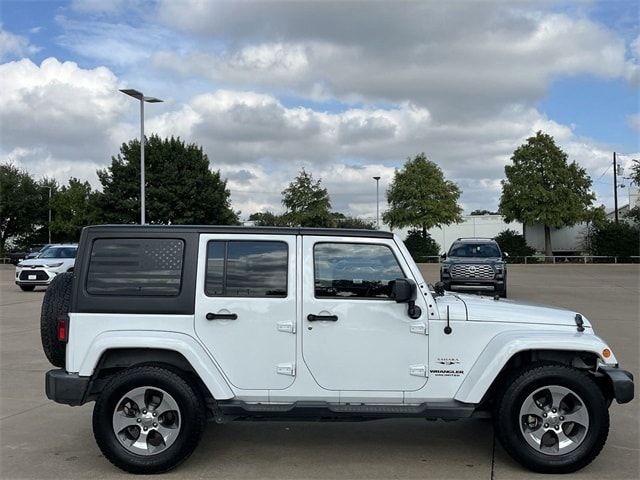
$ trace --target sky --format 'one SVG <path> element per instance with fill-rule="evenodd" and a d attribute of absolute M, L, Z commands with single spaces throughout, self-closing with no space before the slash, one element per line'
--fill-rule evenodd
<path fill-rule="evenodd" d="M 598 203 L 613 207 L 611 155 L 614 150 L 627 173 L 632 159 L 640 157 L 640 8 L 635 0 L 584 1 L 314 2 L 226 2 L 199 0 L 82 0 L 62 1 L 0 0 L 0 162 L 11 162 L 38 177 L 54 177 L 64 185 L 72 175 L 100 188 L 96 170 L 107 167 L 122 143 L 139 136 L 139 105 L 117 90 L 132 87 L 165 102 L 146 106 L 146 134 L 172 135 L 203 146 L 213 168 L 227 178 L 233 207 L 243 219 L 258 211 L 282 212 L 281 192 L 302 167 L 324 182 L 335 210 L 370 220 L 375 217 L 375 175 L 383 193 L 407 157 L 423 152 L 460 186 L 463 210 L 497 209 L 504 170 L 514 150 L 539 129 L 552 135 L 571 160 L 580 163 L 592 177 Z M 621 205 L 626 202 L 629 181 L 619 191 Z"/>

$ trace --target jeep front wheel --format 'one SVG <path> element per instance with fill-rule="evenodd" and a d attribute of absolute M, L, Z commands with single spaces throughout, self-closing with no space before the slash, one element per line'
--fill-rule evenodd
<path fill-rule="evenodd" d="M 203 433 L 206 416 L 201 396 L 177 374 L 159 367 L 145 366 L 129 368 L 115 375 L 100 394 L 95 406 L 93 416 L 93 427 L 96 440 L 105 457 L 118 467 L 131 473 L 146 474 L 166 472 L 185 460 L 195 449 Z"/>
<path fill-rule="evenodd" d="M 497 436 L 505 450 L 516 460 L 531 470 L 544 473 L 569 473 L 582 468 L 594 460 L 603 447 L 608 434 L 609 418 L 607 403 L 600 389 L 587 373 L 565 365 L 539 365 L 527 368 L 512 378 L 497 404 L 494 419 Z"/>

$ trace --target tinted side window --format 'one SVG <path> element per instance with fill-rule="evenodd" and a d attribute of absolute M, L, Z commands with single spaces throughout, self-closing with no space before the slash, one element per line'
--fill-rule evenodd
<path fill-rule="evenodd" d="M 288 249 L 285 242 L 256 241 L 209 241 L 207 251 L 207 266 L 205 288 L 205 293 L 209 296 L 250 297 L 286 297 L 287 292 Z"/>
<path fill-rule="evenodd" d="M 180 239 L 116 239 L 95 239 L 92 248 L 86 284 L 86 289 L 89 294 L 100 295 L 166 296 L 174 296 L 179 294 L 181 288 L 184 244 Z"/>
<path fill-rule="evenodd" d="M 390 248 L 384 245 L 335 243 L 319 243 L 314 246 L 315 297 L 357 298 L 378 298 L 385 299 L 390 297 L 391 291 L 390 282 L 405 276 Z"/>

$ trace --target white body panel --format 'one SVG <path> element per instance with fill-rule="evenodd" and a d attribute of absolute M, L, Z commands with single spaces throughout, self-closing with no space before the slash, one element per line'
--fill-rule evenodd
<path fill-rule="evenodd" d="M 219 364 L 233 386 L 243 390 L 277 390 L 286 388 L 292 384 L 295 377 L 286 373 L 287 365 L 296 366 L 296 351 L 295 332 L 297 291 L 296 278 L 296 236 L 274 236 L 255 235 L 251 237 L 252 241 L 268 240 L 286 243 L 289 250 L 287 298 L 253 297 L 210 297 L 205 294 L 205 279 L 207 256 L 207 242 L 218 240 L 238 240 L 238 235 L 201 235 L 198 259 L 197 287 L 196 291 L 195 326 L 196 333 L 202 342 Z M 233 313 L 239 317 L 235 320 L 206 320 L 207 313 Z M 286 331 L 289 327 L 292 331 Z"/>
<path fill-rule="evenodd" d="M 605 364 L 617 364 L 615 357 L 601 358 L 605 343 L 595 335 L 585 319 L 585 332 L 577 333 L 573 312 L 548 307 L 540 308 L 508 301 L 462 295 L 433 296 L 426 286 L 418 268 L 399 239 L 258 235 L 251 235 L 251 240 L 285 241 L 289 247 L 288 293 L 286 298 L 239 298 L 205 297 L 204 292 L 207 241 L 224 237 L 220 235 L 201 235 L 199 248 L 195 315 L 93 314 L 71 314 L 66 364 L 68 372 L 90 377 L 105 350 L 124 348 L 156 348 L 176 351 L 185 357 L 217 400 L 234 398 L 250 402 L 282 403 L 308 401 L 414 404 L 430 401 L 456 400 L 477 404 L 506 362 L 518 351 L 538 349 L 593 352 Z M 417 305 L 422 309 L 422 316 L 414 321 L 407 316 L 407 305 L 385 300 L 314 298 L 313 245 L 316 241 L 383 244 L 391 248 L 406 276 L 415 280 L 418 285 Z M 238 320 L 207 322 L 206 313 L 226 310 L 238 314 Z M 308 322 L 309 313 L 338 315 L 338 322 Z M 292 364 L 295 370 L 289 374 L 278 373 L 277 365 Z M 293 332 L 278 330 L 280 322 L 294 323 Z M 245 235 L 224 235 L 229 239 L 246 239 Z M 443 332 L 447 322 L 452 329 L 450 335 Z M 424 325 L 424 331 L 416 333 L 418 323 Z M 420 366 L 425 366 L 425 376 L 418 371 Z"/>
<path fill-rule="evenodd" d="M 420 295 L 416 303 L 423 311 L 422 317 L 414 320 L 407 315 L 407 304 L 399 304 L 392 300 L 377 299 L 320 297 L 314 296 L 314 246 L 319 243 L 348 244 L 359 243 L 389 247 L 389 253 L 394 252 L 394 241 L 385 239 L 357 240 L 340 237 L 321 237 L 305 236 L 303 243 L 303 301 L 302 356 L 305 364 L 318 384 L 327 390 L 352 391 L 396 391 L 398 400 L 402 401 L 402 392 L 418 390 L 427 382 L 426 371 L 428 361 L 427 310 L 424 298 Z M 311 314 L 337 316 L 338 321 L 326 321 L 310 322 L 306 317 Z M 406 278 L 412 276 L 403 258 L 396 253 L 396 259 Z M 424 368 L 424 375 L 420 375 L 419 368 Z M 417 331 L 422 330 L 418 333 L 412 333 L 412 328 Z"/>

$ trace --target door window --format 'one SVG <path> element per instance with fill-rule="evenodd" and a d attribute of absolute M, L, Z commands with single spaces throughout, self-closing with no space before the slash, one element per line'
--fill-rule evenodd
<path fill-rule="evenodd" d="M 370 299 L 389 299 L 391 294 L 391 282 L 405 276 L 390 248 L 386 245 L 374 244 L 324 243 L 317 243 L 314 248 L 314 271 L 315 297 Z"/>
<path fill-rule="evenodd" d="M 287 297 L 288 248 L 285 242 L 258 241 L 209 241 L 207 248 L 207 263 L 205 287 L 205 293 L 209 296 L 242 297 Z"/>

